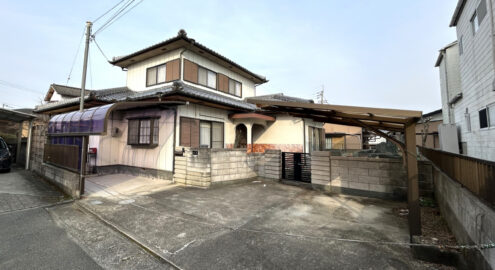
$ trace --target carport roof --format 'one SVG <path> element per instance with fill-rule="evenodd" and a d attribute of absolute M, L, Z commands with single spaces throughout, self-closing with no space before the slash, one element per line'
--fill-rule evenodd
<path fill-rule="evenodd" d="M 12 110 L 3 108 L 0 108 L 0 120 L 3 120 L 15 122 L 20 122 L 33 119 L 37 117 L 36 116 L 31 114 L 26 113 Z"/>
<path fill-rule="evenodd" d="M 265 110 L 281 112 L 286 112 L 294 116 L 313 119 L 320 122 L 357 126 L 360 126 L 371 129 L 398 131 L 403 131 L 407 125 L 417 121 L 422 115 L 421 111 L 364 107 L 323 104 L 318 104 L 303 102 L 283 101 L 260 99 L 253 97 L 246 100 Z"/>

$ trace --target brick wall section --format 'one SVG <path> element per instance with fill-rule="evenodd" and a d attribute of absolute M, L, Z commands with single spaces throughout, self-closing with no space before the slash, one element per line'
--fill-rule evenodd
<path fill-rule="evenodd" d="M 404 199 L 407 195 L 407 175 L 401 159 L 378 158 L 352 157 L 330 156 L 329 152 L 312 152 L 312 183 L 320 186 L 327 190 L 346 193 L 349 191 L 358 191 L 359 194 L 366 195 L 397 198 Z M 433 187 L 432 165 L 428 162 L 420 161 L 418 165 L 420 192 L 422 196 L 431 196 Z M 327 169 L 324 164 L 329 164 Z"/>
<path fill-rule="evenodd" d="M 175 163 L 174 181 L 186 185 L 201 187 L 208 187 L 212 184 L 258 177 L 263 177 L 275 179 L 280 179 L 281 173 L 281 152 L 278 150 L 270 150 L 264 153 L 247 153 L 242 149 L 186 149 L 183 156 L 176 156 Z"/>
<path fill-rule="evenodd" d="M 44 151 L 44 145 L 46 141 L 46 131 L 47 127 L 46 123 L 36 123 L 36 121 L 34 126 L 33 126 L 31 146 L 30 163 L 30 169 L 37 173 L 42 174 L 43 155 Z"/>

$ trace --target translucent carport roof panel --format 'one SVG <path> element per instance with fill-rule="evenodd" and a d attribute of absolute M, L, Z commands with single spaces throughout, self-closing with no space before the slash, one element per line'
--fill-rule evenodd
<path fill-rule="evenodd" d="M 105 132 L 105 118 L 109 110 L 114 104 L 105 105 L 84 110 L 83 112 L 78 111 L 61 114 L 53 116 L 49 122 L 48 133 L 52 135 L 59 135 L 66 134 L 64 135 L 76 134 L 81 135 L 88 134 L 99 134 Z"/>

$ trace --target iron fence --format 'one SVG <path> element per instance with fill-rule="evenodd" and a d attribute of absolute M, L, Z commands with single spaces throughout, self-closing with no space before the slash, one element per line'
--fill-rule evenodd
<path fill-rule="evenodd" d="M 478 197 L 493 207 L 495 207 L 495 162 L 479 159 L 443 151 L 418 146 L 420 153 L 429 160 L 439 169 L 452 179 L 458 182 Z"/>
<path fill-rule="evenodd" d="M 74 171 L 79 171 L 79 166 L 80 154 L 78 145 L 54 144 L 45 144 L 44 151 L 43 162 L 48 163 L 55 165 Z"/>

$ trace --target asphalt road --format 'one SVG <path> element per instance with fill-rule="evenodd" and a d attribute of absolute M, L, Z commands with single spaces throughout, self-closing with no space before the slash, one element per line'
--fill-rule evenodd
<path fill-rule="evenodd" d="M 0 269 L 101 269 L 101 267 L 76 244 L 68 236 L 64 230 L 57 226 L 47 211 L 43 208 L 35 208 L 22 211 L 18 211 L 6 213 L 0 215 Z"/>

